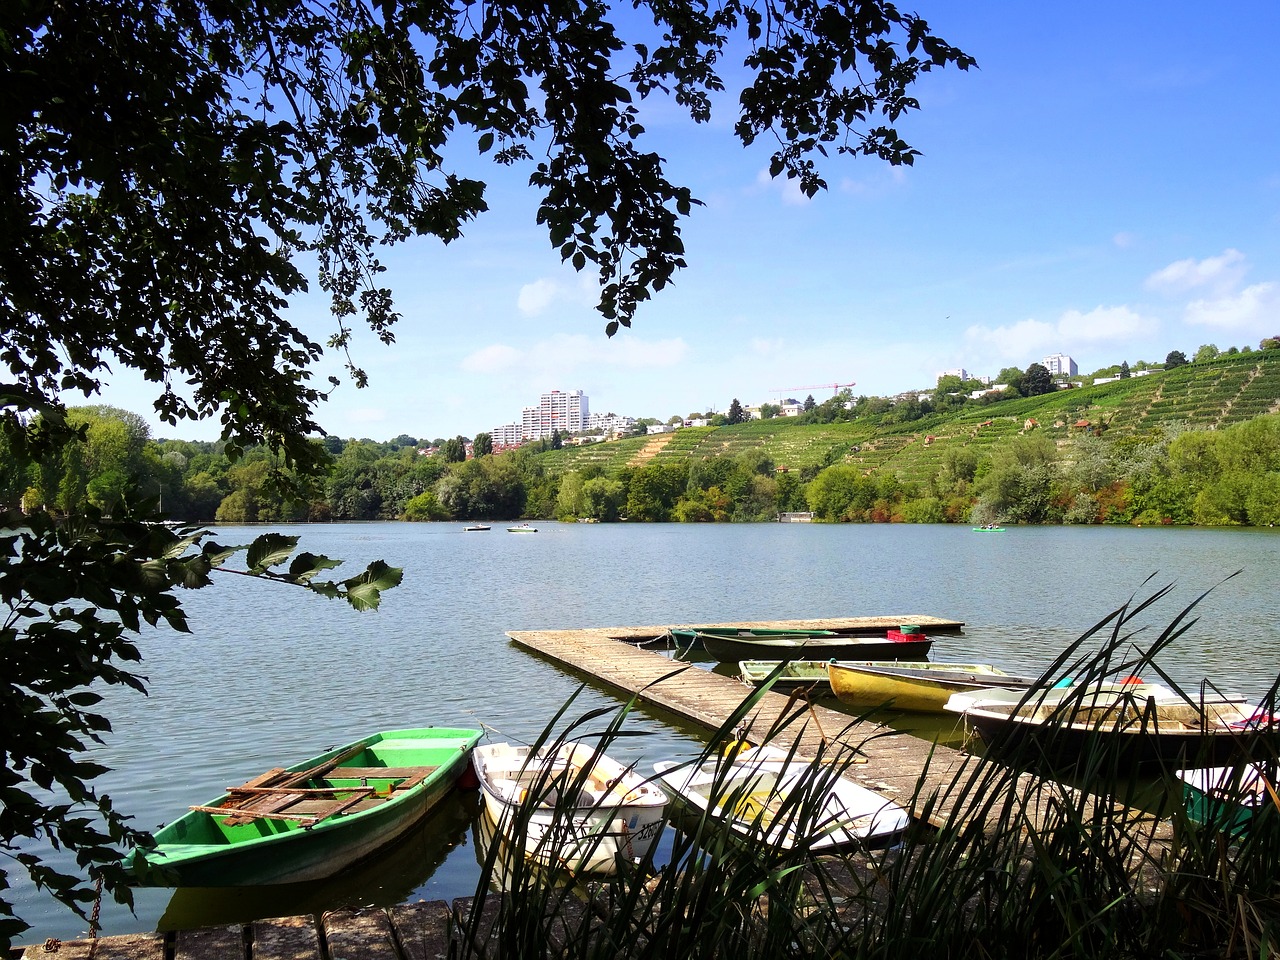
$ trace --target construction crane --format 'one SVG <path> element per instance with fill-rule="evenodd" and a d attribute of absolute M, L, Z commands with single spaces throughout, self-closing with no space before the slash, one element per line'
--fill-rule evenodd
<path fill-rule="evenodd" d="M 851 382 L 847 383 L 828 383 L 787 388 L 781 388 L 770 391 L 773 393 L 781 395 L 781 394 L 807 390 L 832 388 L 834 397 L 843 388 L 856 386 L 856 382 Z"/>

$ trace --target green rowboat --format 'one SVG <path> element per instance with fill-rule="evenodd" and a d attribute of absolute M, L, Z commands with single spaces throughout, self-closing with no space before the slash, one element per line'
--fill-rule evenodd
<path fill-rule="evenodd" d="M 797 689 L 807 689 L 816 695 L 828 695 L 832 692 L 829 681 L 827 660 L 796 660 L 784 662 L 763 660 L 739 661 L 739 676 L 744 683 L 755 686 L 762 685 L 774 671 L 778 671 L 771 688 L 777 691 Z"/>
<path fill-rule="evenodd" d="M 217 887 L 291 883 L 324 879 L 378 851 L 418 824 L 446 796 L 469 766 L 470 752 L 482 735 L 478 729 L 419 728 L 379 732 L 287 768 L 273 769 L 190 811 L 154 834 L 155 848 L 134 850 L 129 862 L 140 885 Z"/>

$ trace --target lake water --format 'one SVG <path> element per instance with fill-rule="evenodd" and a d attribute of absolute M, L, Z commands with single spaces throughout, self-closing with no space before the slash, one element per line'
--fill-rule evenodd
<path fill-rule="evenodd" d="M 579 683 L 508 642 L 508 630 L 873 615 L 936 615 L 965 621 L 963 635 L 938 637 L 932 659 L 992 663 L 1012 673 L 1034 672 L 1129 597 L 1172 582 L 1175 592 L 1142 617 L 1152 638 L 1200 593 L 1215 587 L 1198 609 L 1199 621 L 1160 662 L 1180 684 L 1208 678 L 1233 691 L 1259 697 L 1280 671 L 1279 530 L 1035 527 L 980 534 L 958 526 L 761 524 L 757 525 L 628 525 L 540 523 L 537 535 L 464 532 L 461 524 L 383 524 L 278 527 L 302 538 L 301 548 L 348 561 L 338 573 L 348 577 L 376 558 L 404 568 L 405 584 L 385 595 L 381 611 L 365 615 L 293 588 L 223 574 L 214 587 L 184 596 L 192 634 L 152 631 L 140 640 L 151 696 L 113 691 L 107 708 L 115 731 L 94 757 L 112 768 L 99 787 L 150 830 L 271 766 L 290 764 L 378 729 L 425 725 L 484 727 L 493 739 L 532 740 Z M 173 928 L 408 899 L 449 899 L 474 893 L 479 871 L 473 834 L 475 799 L 458 797 L 406 844 L 356 874 L 323 884 L 250 891 L 137 890 L 136 915 L 112 903 L 102 904 L 103 934 Z M 11 871 L 9 893 L 19 914 L 34 925 L 22 941 L 86 936 L 86 925 Z M 640 713 L 627 726 L 650 735 L 626 740 L 612 754 L 646 762 L 696 752 L 698 731 Z M 220 528 L 219 543 L 246 543 L 264 528 Z M 618 701 L 589 688 L 572 713 Z"/>

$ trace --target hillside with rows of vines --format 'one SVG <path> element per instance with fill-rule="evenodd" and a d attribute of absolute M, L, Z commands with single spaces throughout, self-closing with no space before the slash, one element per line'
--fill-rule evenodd
<path fill-rule="evenodd" d="M 918 480 L 933 475 L 949 448 L 964 446 L 982 451 L 1034 430 L 1053 438 L 1060 448 L 1069 448 L 1075 438 L 1089 433 L 1110 440 L 1139 437 L 1167 429 L 1214 430 L 1270 413 L 1280 413 L 1280 349 L 1217 358 L 1099 385 L 1057 391 L 1040 396 L 970 404 L 945 414 L 931 414 L 910 422 L 893 422 L 892 415 L 814 425 L 791 418 L 775 418 L 731 426 L 687 428 L 669 434 L 635 437 L 547 452 L 539 458 L 552 475 L 597 466 L 608 476 L 658 459 L 733 456 L 748 451 L 762 451 L 778 469 L 799 470 L 841 463 L 863 466 L 866 470 L 889 470 L 903 480 Z"/>

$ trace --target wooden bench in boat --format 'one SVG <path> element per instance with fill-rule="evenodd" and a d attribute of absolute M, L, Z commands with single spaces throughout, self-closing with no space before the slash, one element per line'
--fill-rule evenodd
<path fill-rule="evenodd" d="M 389 779 L 400 781 L 391 787 L 395 790 L 403 790 L 417 785 L 437 770 L 439 766 L 387 767 L 350 767 L 342 766 L 334 769 L 325 775 L 324 779 L 330 782 L 338 780 L 380 780 Z"/>
<path fill-rule="evenodd" d="M 381 800 L 395 792 L 409 789 L 416 786 L 437 770 L 437 766 L 395 767 L 340 767 L 343 756 L 311 769 L 292 774 L 282 768 L 273 769 L 238 787 L 228 788 L 228 798 L 219 806 L 191 806 L 193 810 L 226 815 L 224 825 L 233 826 L 246 824 L 260 818 L 297 821 L 308 827 L 369 800 Z M 385 794 L 380 795 L 375 787 L 366 785 L 368 780 L 392 780 Z M 306 783 L 329 781 L 329 786 L 311 787 Z M 334 783 L 347 780 L 361 781 L 358 786 Z"/>

